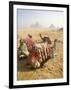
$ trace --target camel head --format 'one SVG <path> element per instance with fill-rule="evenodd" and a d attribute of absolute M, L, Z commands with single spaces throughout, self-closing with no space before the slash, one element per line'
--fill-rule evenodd
<path fill-rule="evenodd" d="M 41 33 L 40 32 L 39 36 L 42 37 Z"/>
<path fill-rule="evenodd" d="M 59 39 L 54 39 L 54 42 L 57 42 L 58 40 Z"/>
<path fill-rule="evenodd" d="M 20 45 L 23 45 L 24 41 L 23 39 L 20 39 L 19 43 L 20 41 Z"/>

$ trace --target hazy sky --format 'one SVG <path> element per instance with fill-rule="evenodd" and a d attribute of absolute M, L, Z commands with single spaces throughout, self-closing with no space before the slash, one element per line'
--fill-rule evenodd
<path fill-rule="evenodd" d="M 31 10 L 23 9 L 17 9 L 17 18 L 18 22 L 17 20 L 18 28 L 19 29 L 26 27 L 30 27 L 31 25 L 37 23 L 35 22 L 39 22 L 39 24 L 43 27 L 47 27 L 51 25 L 52 24 L 56 26 L 57 27 L 62 27 L 64 23 L 64 13 L 61 11 L 51 11 L 45 10 L 47 11 L 39 10 L 33 10 L 29 9 Z"/>

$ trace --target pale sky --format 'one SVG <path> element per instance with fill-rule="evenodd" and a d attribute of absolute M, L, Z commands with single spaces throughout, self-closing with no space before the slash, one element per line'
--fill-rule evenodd
<path fill-rule="evenodd" d="M 64 12 L 62 11 L 52 11 L 48 10 L 50 11 L 46 10 L 45 11 L 41 10 L 35 10 L 29 9 L 31 10 L 23 9 L 17 9 L 17 18 L 18 22 L 17 20 L 18 29 L 20 29 L 26 27 L 30 27 L 31 25 L 37 23 L 35 22 L 39 22 L 39 24 L 43 27 L 47 27 L 51 25 L 52 24 L 56 27 L 63 27 L 64 25 Z"/>

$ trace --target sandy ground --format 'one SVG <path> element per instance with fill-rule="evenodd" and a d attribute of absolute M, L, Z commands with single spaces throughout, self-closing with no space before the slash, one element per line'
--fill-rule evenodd
<path fill-rule="evenodd" d="M 62 41 L 62 42 L 58 42 L 56 46 L 56 52 L 55 50 L 56 56 L 53 58 L 48 60 L 45 64 L 43 68 L 36 69 L 34 70 L 30 70 L 28 66 L 26 66 L 25 62 L 26 64 L 26 59 L 20 60 L 22 61 L 18 60 L 17 61 L 17 80 L 32 80 L 47 79 L 54 79 L 59 78 L 57 79 L 62 78 L 63 78 L 63 43 L 62 43 L 63 41 L 63 31 L 51 31 L 50 29 L 50 31 L 47 29 L 40 29 L 36 28 L 38 29 L 30 28 L 26 28 L 22 30 L 18 30 L 18 47 L 19 45 L 19 39 L 21 38 L 25 38 L 29 32 L 32 36 L 33 37 L 33 41 L 40 41 L 41 40 L 39 36 L 40 32 L 42 35 L 43 36 L 48 35 L 52 41 L 56 38 L 57 39 L 61 41 Z"/>

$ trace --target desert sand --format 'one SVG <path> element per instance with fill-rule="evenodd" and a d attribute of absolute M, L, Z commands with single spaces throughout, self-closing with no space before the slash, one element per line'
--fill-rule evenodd
<path fill-rule="evenodd" d="M 22 61 L 18 60 L 17 61 L 17 80 L 32 80 L 47 79 L 56 79 L 63 78 L 63 30 L 59 31 L 57 30 L 53 30 L 46 28 L 23 28 L 25 29 L 18 30 L 17 35 L 18 36 L 17 41 L 18 41 L 17 44 L 18 48 L 19 46 L 19 42 L 20 38 L 24 38 L 28 35 L 26 34 L 31 34 L 33 38 L 33 41 L 37 41 L 35 42 L 40 41 L 41 41 L 41 39 L 39 35 L 41 33 L 44 38 L 45 34 L 47 36 L 49 36 L 52 41 L 56 38 L 57 39 L 61 41 L 62 42 L 58 42 L 56 46 L 56 52 L 55 50 L 56 56 L 53 58 L 48 60 L 45 64 L 43 68 L 36 69 L 34 70 L 30 70 L 27 66 L 26 68 L 26 64 L 25 66 L 26 59 L 20 60 Z"/>

